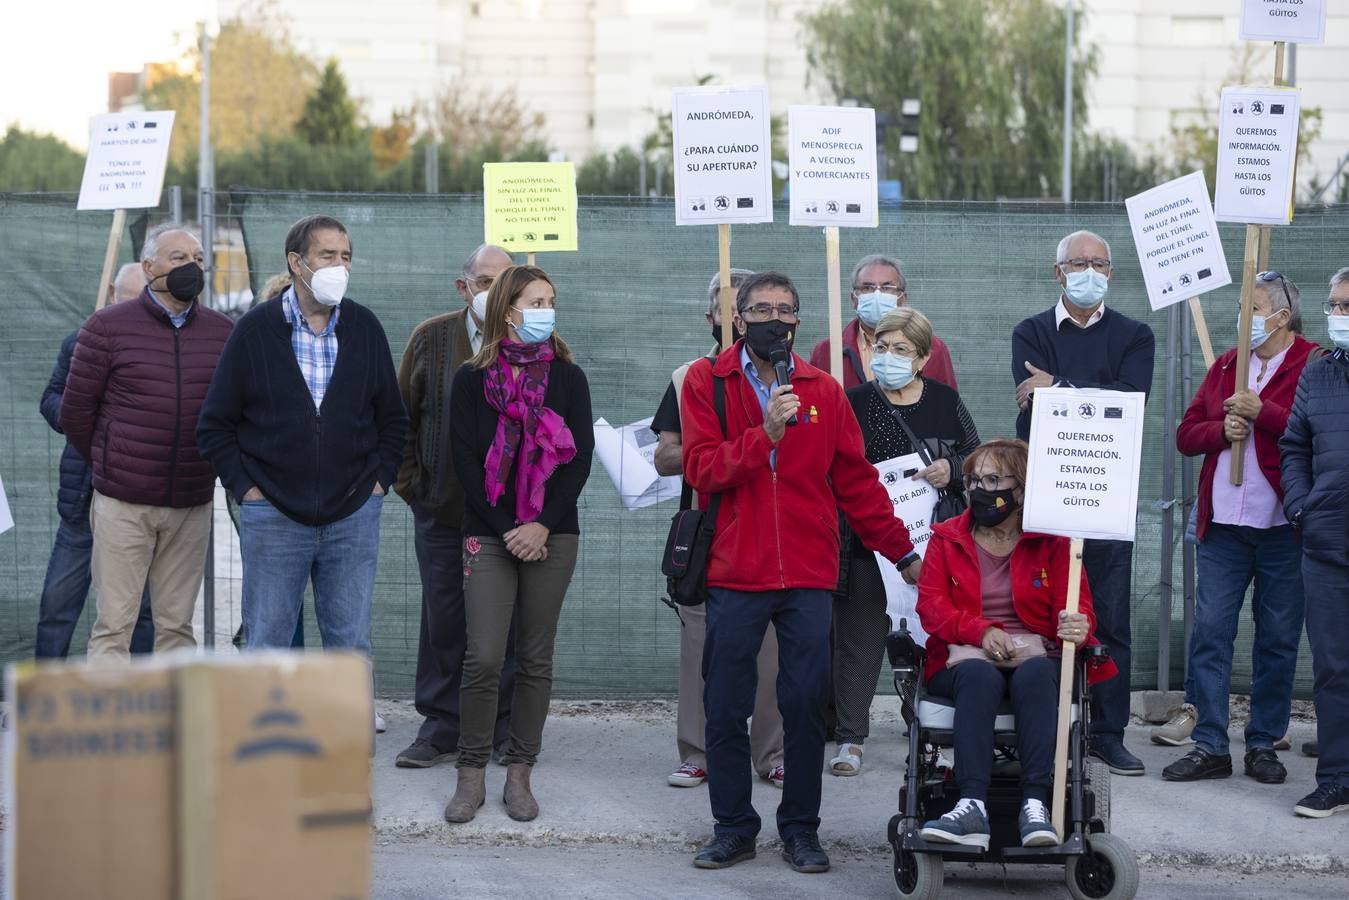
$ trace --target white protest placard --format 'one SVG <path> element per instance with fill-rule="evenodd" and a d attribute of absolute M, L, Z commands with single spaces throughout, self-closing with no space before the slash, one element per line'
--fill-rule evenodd
<path fill-rule="evenodd" d="M 790 192 L 789 224 L 794 225 L 857 227 L 876 227 L 878 223 L 878 196 L 875 113 L 873 109 L 852 107 L 791 106 L 788 111 Z"/>
<path fill-rule="evenodd" d="M 676 225 L 761 223 L 772 221 L 771 134 L 767 90 L 764 86 L 744 87 L 702 87 L 677 89 L 673 96 L 672 116 L 676 206 Z"/>
<path fill-rule="evenodd" d="M 14 526 L 14 522 L 5 491 L 2 477 L 0 477 L 0 534 L 2 534 Z"/>
<path fill-rule="evenodd" d="M 601 417 L 594 424 L 595 452 L 615 486 L 626 509 L 632 510 L 651 506 L 663 501 L 680 497 L 682 485 L 680 476 L 660 476 L 654 466 L 654 456 L 659 437 L 649 429 L 653 416 L 626 426 L 614 427 Z"/>
<path fill-rule="evenodd" d="M 1297 149 L 1300 109 L 1300 93 L 1295 89 L 1244 87 L 1227 87 L 1221 93 L 1218 158 L 1214 208 L 1217 220 L 1250 224 L 1286 225 L 1291 221 L 1293 180 Z"/>
<path fill-rule="evenodd" d="M 77 210 L 106 210 L 154 207 L 159 205 L 175 114 L 171 111 L 140 111 L 127 113 L 112 113 L 95 116 L 91 128 L 89 147 L 77 206 Z"/>
<path fill-rule="evenodd" d="M 1126 199 L 1126 208 L 1150 303 L 1154 311 L 1231 283 L 1231 277 L 1217 228 L 1203 172 L 1195 172 Z"/>
<path fill-rule="evenodd" d="M 881 482 L 891 499 L 896 517 L 903 519 L 916 552 L 923 555 L 931 535 L 931 516 L 938 499 L 938 492 L 925 480 L 915 480 L 910 476 L 926 467 L 916 453 L 881 462 L 875 465 Z M 893 628 L 897 630 L 901 618 L 906 619 L 908 629 L 920 647 L 924 645 L 928 635 L 922 627 L 916 612 L 917 588 L 905 582 L 893 563 L 878 553 L 876 558 L 886 592 L 887 610 Z"/>
<path fill-rule="evenodd" d="M 1034 392 L 1023 520 L 1023 530 L 1087 539 L 1134 540 L 1143 430 L 1145 393 L 1042 387 Z"/>
<path fill-rule="evenodd" d="M 1324 42 L 1324 37 L 1328 4 L 1327 0 L 1243 0 L 1240 33 L 1240 39 L 1245 40 L 1319 44 Z"/>

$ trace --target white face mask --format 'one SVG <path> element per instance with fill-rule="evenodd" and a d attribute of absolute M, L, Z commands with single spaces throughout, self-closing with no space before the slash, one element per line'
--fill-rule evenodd
<path fill-rule="evenodd" d="M 483 290 L 474 295 L 471 304 L 472 314 L 478 323 L 484 322 L 486 317 L 487 299 L 488 291 Z"/>
<path fill-rule="evenodd" d="M 1341 350 L 1349 350 L 1349 316 L 1341 315 L 1327 315 L 1328 334 L 1333 343 Z"/>
<path fill-rule="evenodd" d="M 348 285 L 349 273 L 345 265 L 338 264 L 315 270 L 310 269 L 311 277 L 308 285 L 316 301 L 325 306 L 334 307 L 340 304 Z M 308 269 L 308 264 L 301 261 Z"/>

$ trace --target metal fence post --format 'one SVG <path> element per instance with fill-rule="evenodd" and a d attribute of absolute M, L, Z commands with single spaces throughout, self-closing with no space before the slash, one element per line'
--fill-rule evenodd
<path fill-rule="evenodd" d="M 180 185 L 171 185 L 168 190 L 169 217 L 171 222 L 179 225 L 182 221 L 182 190 Z"/>
<path fill-rule="evenodd" d="M 1195 597 L 1195 546 L 1188 541 L 1182 541 L 1182 603 L 1184 650 L 1182 654 L 1182 674 L 1188 674 L 1188 656 L 1193 620 Z M 1182 397 L 1187 409 L 1194 392 L 1193 371 L 1192 327 L 1188 303 L 1177 304 L 1181 309 L 1181 337 Z M 1196 502 L 1194 476 L 1194 460 L 1189 457 L 1182 457 L 1182 513 L 1187 533 L 1191 514 Z"/>

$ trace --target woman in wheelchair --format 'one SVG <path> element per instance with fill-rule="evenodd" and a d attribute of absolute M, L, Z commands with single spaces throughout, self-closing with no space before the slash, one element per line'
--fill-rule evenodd
<path fill-rule="evenodd" d="M 1028 446 L 1022 441 L 1002 439 L 982 444 L 965 459 L 962 469 L 970 507 L 960 516 L 935 525 L 925 553 L 916 610 L 928 637 L 925 675 L 927 694 L 950 698 L 954 706 L 955 777 L 961 797 L 950 813 L 925 823 L 920 836 L 929 841 L 989 848 L 990 832 L 985 806 L 994 763 L 995 718 L 1005 698 L 1009 698 L 1015 717 L 1023 799 L 1018 823 L 1023 847 L 1050 846 L 1058 843 L 1048 812 L 1054 760 L 1061 642 L 1093 644 L 1094 615 L 1086 578 L 1082 576 L 1079 613 L 1065 612 L 1070 540 L 1021 530 Z M 1093 682 L 1114 674 L 1112 662 L 1094 669 L 1088 679 Z"/>

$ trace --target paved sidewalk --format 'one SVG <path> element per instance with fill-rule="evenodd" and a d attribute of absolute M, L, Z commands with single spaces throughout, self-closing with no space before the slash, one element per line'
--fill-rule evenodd
<path fill-rule="evenodd" d="M 472 824 L 451 826 L 442 820 L 442 810 L 454 788 L 455 772 L 452 762 L 427 770 L 396 769 L 394 755 L 410 742 L 420 721 L 409 703 L 380 701 L 390 730 L 378 738 L 374 770 L 376 839 L 428 838 L 458 846 L 512 846 L 622 845 L 645 850 L 690 850 L 708 838 L 712 828 L 705 787 L 684 790 L 667 786 L 665 777 L 676 765 L 672 701 L 555 703 L 545 732 L 543 753 L 533 779 L 542 814 L 533 823 L 517 823 L 507 817 L 500 799 L 505 769 L 489 766 L 487 802 Z M 1343 874 L 1349 896 L 1349 816 L 1312 820 L 1293 816 L 1292 805 L 1313 787 L 1314 761 L 1294 752 L 1279 754 L 1291 774 L 1286 785 L 1264 786 L 1240 774 L 1242 746 L 1238 732 L 1232 746 L 1237 774 L 1228 779 L 1188 784 L 1164 783 L 1160 769 L 1185 751 L 1151 745 L 1145 728 L 1132 727 L 1127 743 L 1144 761 L 1149 772 L 1141 778 L 1112 777 L 1113 831 L 1132 845 L 1144 865 L 1221 867 L 1246 871 L 1278 869 Z M 850 779 L 824 775 L 821 839 L 834 853 L 888 853 L 884 829 L 896 806 L 904 750 L 896 698 L 879 697 L 873 708 L 873 725 L 862 775 Z M 754 786 L 754 802 L 765 822 L 762 840 L 776 840 L 773 817 L 780 791 L 762 780 Z M 1297 722 L 1292 729 L 1294 747 L 1314 737 L 1314 726 Z"/>

